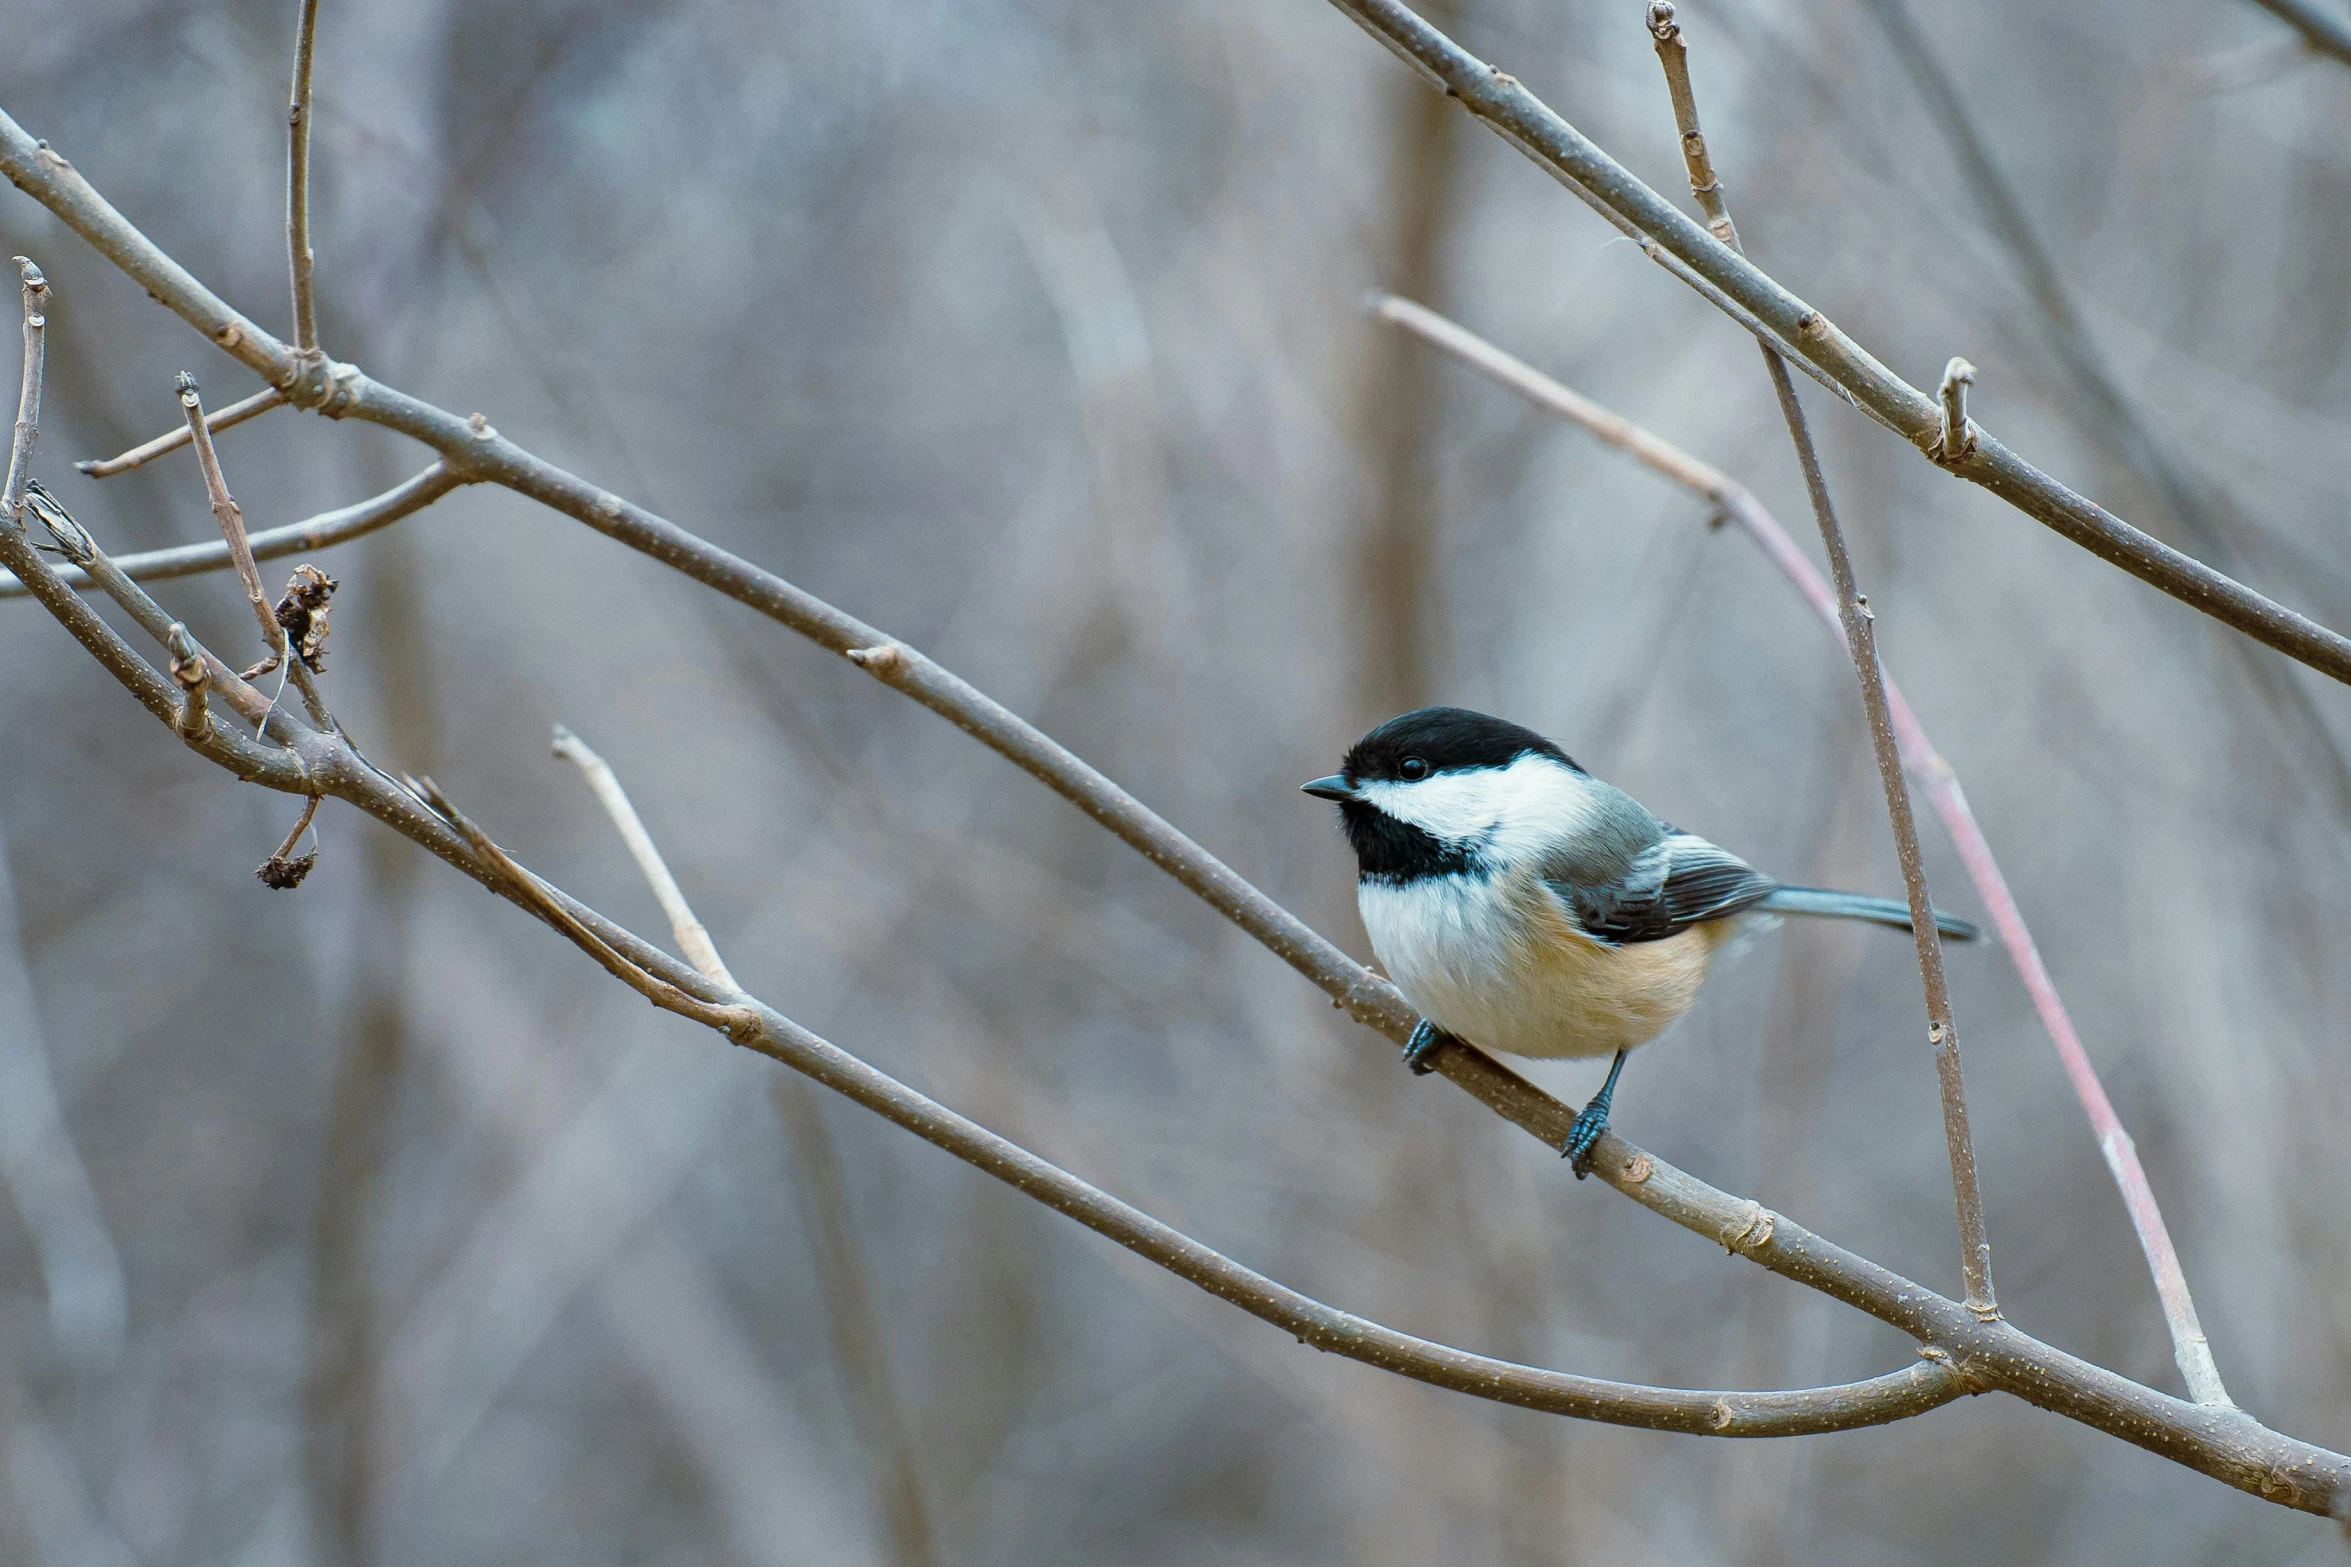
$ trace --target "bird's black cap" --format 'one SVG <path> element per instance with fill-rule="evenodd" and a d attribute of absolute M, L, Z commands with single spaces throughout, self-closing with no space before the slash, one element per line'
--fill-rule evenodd
<path fill-rule="evenodd" d="M 1523 726 L 1482 713 L 1458 707 L 1434 706 L 1407 712 L 1378 725 L 1347 751 L 1342 774 L 1351 784 L 1369 780 L 1404 778 L 1406 760 L 1419 759 L 1432 772 L 1504 767 L 1529 752 L 1548 756 L 1572 768 L 1577 765 L 1555 742 Z"/>

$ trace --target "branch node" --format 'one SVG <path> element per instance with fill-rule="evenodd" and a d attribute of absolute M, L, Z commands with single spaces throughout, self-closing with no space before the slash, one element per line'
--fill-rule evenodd
<path fill-rule="evenodd" d="M 201 652 L 183 623 L 175 621 L 168 628 L 165 645 L 169 658 L 168 673 L 183 692 L 183 700 L 176 727 L 183 739 L 193 742 L 203 739 L 209 730 L 208 695 L 211 674 Z"/>
<path fill-rule="evenodd" d="M 1936 449 L 1929 454 L 1940 464 L 1953 466 L 1975 453 L 1978 445 L 1976 429 L 1967 413 L 1967 395 L 1976 373 L 1974 366 L 1964 358 L 1954 357 L 1948 362 L 1939 390 L 1941 425 Z"/>
<path fill-rule="evenodd" d="M 864 648 L 845 649 L 845 656 L 854 664 L 879 678 L 887 678 L 900 672 L 909 661 L 903 648 L 894 642 Z"/>
<path fill-rule="evenodd" d="M 1744 1201 L 1725 1223 L 1720 1238 L 1728 1253 L 1741 1254 L 1760 1249 L 1771 1241 L 1777 1222 L 1777 1215 L 1751 1199 Z"/>
<path fill-rule="evenodd" d="M 29 512 L 40 521 L 61 554 L 75 566 L 88 567 L 96 554 L 94 541 L 39 480 L 27 480 L 21 504 L 23 512 Z"/>
<path fill-rule="evenodd" d="M 1648 9 L 1647 23 L 1652 35 L 1660 42 L 1670 41 L 1678 35 L 1679 31 L 1675 18 L 1675 7 L 1667 0 L 1657 0 Z"/>

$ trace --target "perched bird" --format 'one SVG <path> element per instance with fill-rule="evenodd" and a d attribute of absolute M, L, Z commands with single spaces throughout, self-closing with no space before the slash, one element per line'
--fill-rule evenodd
<path fill-rule="evenodd" d="M 1461 708 L 1429 706 L 1381 723 L 1348 750 L 1339 773 L 1303 784 L 1304 792 L 1338 802 L 1342 828 L 1357 857 L 1359 908 L 1375 952 L 1397 987 L 1422 1016 L 1404 1056 L 1417 1073 L 1449 1034 L 1490 1050 L 1531 1057 L 1614 1057 L 1606 1082 L 1576 1120 L 1562 1150 L 1583 1177 L 1627 1056 L 1690 1009 L 1715 962 L 1740 940 L 1790 914 L 1857 919 L 1910 930 L 1909 907 L 1896 899 L 1781 884 L 1716 845 L 1659 820 L 1629 795 L 1585 772 L 1554 742 L 1517 724 Z M 1975 926 L 1936 910 L 1936 927 L 1945 938 L 1974 939 Z"/>

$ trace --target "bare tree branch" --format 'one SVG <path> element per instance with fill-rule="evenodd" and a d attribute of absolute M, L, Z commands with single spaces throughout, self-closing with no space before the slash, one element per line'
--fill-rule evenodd
<path fill-rule="evenodd" d="M 263 738 L 275 738 L 285 745 L 299 729 L 294 720 L 202 645 L 146 592 L 121 573 L 87 529 L 50 507 L 40 505 L 28 504 L 49 525 L 62 553 L 167 653 L 173 681 L 184 692 L 174 726 L 186 740 L 225 744 L 244 768 L 257 768 L 278 778 L 299 775 L 299 760 L 246 740 L 241 734 L 210 728 L 204 718 L 208 692 L 217 690 L 242 717 L 261 728 Z"/>
<path fill-rule="evenodd" d="M 646 999 L 784 1062 L 1164 1267 L 1317 1346 L 1437 1385 L 1525 1407 L 1622 1424 L 1714 1435 L 1798 1434 L 1879 1424 L 1931 1408 L 1971 1389 L 1949 1365 L 1931 1359 L 1867 1382 L 1781 1393 L 1716 1392 L 1651 1388 L 1522 1367 L 1415 1338 L 1325 1305 L 1250 1270 L 907 1088 L 758 1003 L 703 977 L 530 874 L 426 781 L 401 789 L 356 754 L 340 734 L 303 730 L 294 739 L 307 784 L 359 806 L 546 922 Z M 62 618 L 87 609 L 29 546 L 19 571 L 40 584 L 36 596 Z M 1571 1119 L 1567 1108 L 1505 1072 L 1536 1104 Z"/>
<path fill-rule="evenodd" d="M 19 267 L 23 300 L 24 355 L 18 417 L 15 422 L 4 486 L 0 486 L 0 519 L 21 526 L 22 502 L 30 475 L 30 456 L 37 438 L 45 371 L 45 313 L 48 285 L 39 268 L 28 257 L 13 257 Z"/>
<path fill-rule="evenodd" d="M 307 355 L 317 351 L 318 337 L 309 226 L 309 165 L 312 81 L 318 0 L 301 0 L 288 119 L 289 135 L 287 227 L 296 351 Z"/>
<path fill-rule="evenodd" d="M 1829 320 L 1676 209 L 1508 75 L 1472 56 L 1398 0 L 1330 0 L 1336 6 L 1590 204 L 1653 241 L 1652 260 L 1671 255 L 1764 327 L 1766 340 L 1817 370 L 1849 400 L 1931 456 L 1939 450 L 1940 412 L 1934 399 L 1900 379 Z M 1974 452 L 1948 469 L 1984 487 L 2086 550 L 2284 654 L 2342 681 L 2351 682 L 2351 639 L 2278 604 L 2195 559 L 2160 542 L 2040 471 L 1985 432 Z M 48 201 L 59 179 L 30 165 L 14 137 L 0 126 L 0 164 L 20 186 Z M 206 312 L 187 316 L 201 328 L 216 317 Z"/>
<path fill-rule="evenodd" d="M 272 657 L 259 669 L 273 668 L 287 655 L 286 634 L 273 615 L 262 585 L 238 507 L 226 485 L 203 414 L 199 391 L 193 376 L 183 371 L 179 377 L 179 395 L 207 489 L 210 506 L 226 547 L 259 624 L 265 645 Z"/>
<path fill-rule="evenodd" d="M 1760 347 L 1803 474 L 1836 589 L 1840 621 L 1857 674 L 1906 892 L 1936 1067 L 1970 1309 L 1987 1321 L 1998 1315 L 1954 1020 L 1923 861 L 1874 638 L 1874 616 L 1861 596 L 1809 426 L 1782 356 L 1767 342 Z M 1706 214 L 1710 233 L 1735 252 L 1744 252 L 1707 151 L 1687 67 L 1687 47 L 1668 0 L 1657 0 L 1649 9 L 1649 28 L 1665 75 L 1693 194 Z M 1944 454 L 1947 463 L 1965 459 L 1958 432 L 1970 428 L 1960 411 Z"/>
<path fill-rule="evenodd" d="M 85 476 L 100 480 L 143 465 L 153 459 L 190 443 L 190 431 L 184 424 L 110 459 L 79 461 L 73 466 Z M 286 392 L 274 386 L 205 415 L 206 428 L 215 434 L 287 403 Z"/>
<path fill-rule="evenodd" d="M 2085 1049 L 1950 763 L 1937 750 L 1891 675 L 1885 677 L 1889 713 L 1904 765 L 1943 823 L 2059 1058 L 2119 1190 L 2153 1278 L 2185 1384 L 2198 1404 L 2230 1403 L 2150 1181 Z M 1533 404 L 1585 430 L 1649 468 L 1706 499 L 1750 538 L 1815 611 L 1827 631 L 1843 646 L 1844 630 L 1835 593 L 1767 508 L 1742 484 L 1432 311 L 1394 296 L 1374 296 L 1369 306 L 1377 318 L 1401 327 Z"/>
<path fill-rule="evenodd" d="M 557 724 L 553 733 L 553 753 L 578 766 L 658 900 L 681 951 L 698 972 L 730 991 L 740 989 L 682 891 L 610 765 L 566 727 Z"/>
<path fill-rule="evenodd" d="M 408 517 L 470 481 L 440 461 L 377 497 L 247 537 L 253 561 L 261 562 L 314 551 L 359 538 Z M 224 540 L 153 550 L 115 558 L 114 564 L 132 581 L 152 581 L 206 573 L 234 565 L 230 545 Z M 27 585 L 0 574 L 0 601 L 29 596 Z M 77 566 L 58 573 L 67 584 L 83 591 L 96 586 Z M 180 434 L 183 443 L 188 437 L 184 426 Z"/>

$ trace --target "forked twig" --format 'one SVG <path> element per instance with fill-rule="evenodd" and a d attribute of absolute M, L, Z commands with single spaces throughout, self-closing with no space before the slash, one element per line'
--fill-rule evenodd
<path fill-rule="evenodd" d="M 1889 712 L 1905 766 L 1940 818 L 2046 1031 L 2117 1186 L 2149 1268 L 2189 1394 L 2199 1404 L 2229 1404 L 2176 1250 L 2145 1171 L 2074 1026 L 1953 768 L 1934 746 L 1891 674 L 1885 676 Z M 1829 634 L 1843 644 L 1844 633 L 1835 593 L 1763 503 L 1735 480 L 1426 307 L 1381 294 L 1368 302 L 1375 317 L 1403 328 L 1535 406 L 1581 428 L 1653 471 L 1709 501 L 1716 514 L 1737 524 L 1810 605 Z"/>
<path fill-rule="evenodd" d="M 209 505 L 259 625 L 271 658 L 247 672 L 246 679 L 275 668 L 287 653 L 286 637 L 267 600 L 238 506 L 227 487 L 204 416 L 199 389 L 193 376 L 183 370 L 178 376 L 178 393 L 206 486 Z"/>
<path fill-rule="evenodd" d="M 558 724 L 553 731 L 553 754 L 578 766 L 659 902 L 682 952 L 697 971 L 732 992 L 741 990 L 690 905 L 610 765 L 567 728 Z"/>
<path fill-rule="evenodd" d="M 1935 1062 L 1970 1308 L 1987 1320 L 1998 1315 L 1953 1013 L 1917 834 L 1874 637 L 1874 616 L 1860 593 L 1810 429 L 1784 361 L 1771 344 L 1760 347 L 1799 461 L 1831 570 L 1844 635 L 1858 677 L 1908 902 Z M 1649 7 L 1649 27 L 1667 82 L 1691 187 L 1716 237 L 1736 252 L 1742 248 L 1705 146 L 1687 68 L 1687 49 L 1669 0 L 1658 0 Z"/>
<path fill-rule="evenodd" d="M 79 461 L 73 466 L 89 478 L 103 479 L 140 466 L 190 443 L 191 432 L 184 424 L 109 459 Z M 289 401 L 283 388 L 269 387 L 258 393 L 209 413 L 204 417 L 208 431 L 215 433 L 236 426 Z"/>
<path fill-rule="evenodd" d="M 409 788 L 464 838 L 491 887 L 535 912 L 612 974 L 656 1006 L 735 1037 L 758 1030 L 759 1019 L 747 1006 L 715 1004 L 702 999 L 621 952 L 573 913 L 565 901 L 555 896 L 456 808 L 429 778 L 409 779 Z"/>

